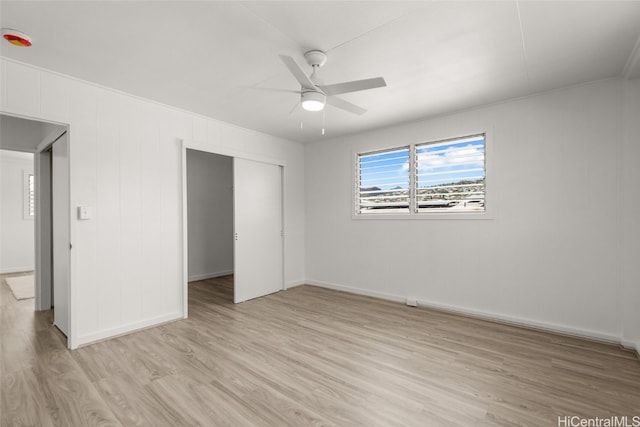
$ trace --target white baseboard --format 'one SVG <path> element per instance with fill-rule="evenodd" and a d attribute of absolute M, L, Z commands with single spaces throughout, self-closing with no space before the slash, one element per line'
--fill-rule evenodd
<path fill-rule="evenodd" d="M 300 281 L 296 281 L 290 282 L 287 284 L 286 284 L 284 289 L 286 290 L 299 286 L 306 284 L 307 284 L 307 281 L 301 280 Z"/>
<path fill-rule="evenodd" d="M 140 321 L 127 324 L 113 328 L 109 328 L 80 336 L 76 341 L 76 348 L 82 346 L 94 343 L 102 340 L 109 339 L 139 331 L 151 327 L 158 326 L 161 324 L 183 319 L 182 313 L 178 313 L 176 312 Z"/>
<path fill-rule="evenodd" d="M 417 306 L 449 312 L 481 319 L 551 332 L 610 343 L 624 345 L 619 337 L 614 335 L 588 330 L 581 329 L 523 318 L 508 316 L 490 312 L 429 301 L 422 299 L 417 299 Z M 405 296 L 385 293 L 320 281 L 309 280 L 305 282 L 310 285 L 378 298 L 401 303 L 406 303 L 407 297 Z M 637 346 L 634 342 L 633 347 L 638 350 Z"/>
<path fill-rule="evenodd" d="M 34 266 L 29 266 L 25 267 L 15 267 L 1 268 L 0 270 L 0 274 L 9 274 L 16 273 L 31 272 L 35 270 Z"/>
<path fill-rule="evenodd" d="M 640 357 L 640 343 L 638 343 L 631 341 L 626 340 L 622 340 L 621 343 L 622 347 L 623 347 L 631 351 L 634 351 L 637 355 L 639 359 Z"/>
<path fill-rule="evenodd" d="M 404 302 L 406 299 L 406 297 L 364 289 L 340 285 L 332 283 L 312 280 L 307 280 L 306 283 L 313 286 L 321 287 L 336 290 L 357 294 L 367 296 L 383 299 L 396 302 Z"/>
<path fill-rule="evenodd" d="M 221 271 L 210 273 L 194 275 L 190 275 L 188 278 L 188 281 L 191 282 L 209 279 L 224 276 L 233 274 L 233 270 L 224 270 L 226 271 Z"/>
<path fill-rule="evenodd" d="M 506 324 L 534 329 L 594 340 L 615 344 L 621 344 L 620 338 L 614 335 L 594 331 L 575 328 L 562 325 L 523 318 L 511 316 L 507 316 L 495 313 L 437 303 L 418 299 L 418 306 L 459 314 L 480 319 L 494 321 Z"/>

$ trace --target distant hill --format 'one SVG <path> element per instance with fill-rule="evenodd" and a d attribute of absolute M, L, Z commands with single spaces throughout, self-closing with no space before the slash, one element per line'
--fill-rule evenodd
<path fill-rule="evenodd" d="M 377 193 L 382 191 L 381 188 L 377 187 L 378 186 L 375 186 L 371 187 L 361 187 L 360 190 L 362 192 L 371 192 L 373 193 L 369 193 L 368 196 L 379 196 L 385 194 L 383 193 Z"/>

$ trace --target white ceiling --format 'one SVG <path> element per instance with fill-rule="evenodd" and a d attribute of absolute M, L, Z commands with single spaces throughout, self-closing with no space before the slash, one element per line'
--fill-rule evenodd
<path fill-rule="evenodd" d="M 50 139 L 52 135 L 56 134 L 56 136 L 62 133 L 65 128 L 59 125 L 4 115 L 0 115 L 0 149 L 5 150 L 33 153 L 36 151 L 38 145 L 46 139 Z"/>
<path fill-rule="evenodd" d="M 617 76 L 640 76 L 640 1 L 467 1 L 284 1 L 278 2 L 198 1 L 126 1 L 4 1 L 0 2 L 1 25 L 27 32 L 33 39 L 34 47 L 27 49 L 1 43 L 2 55 L 262 132 L 304 142 L 415 120 L 577 83 Z M 302 54 L 309 49 L 324 49 L 329 55 L 328 63 L 319 71 L 326 84 L 380 76 L 385 77 L 388 87 L 343 95 L 344 99 L 370 110 L 361 117 L 327 106 L 324 116 L 326 136 L 320 134 L 324 114 L 292 109 L 299 99 L 296 94 L 265 89 L 299 90 L 299 86 L 277 55 L 291 55 L 306 69 Z"/>

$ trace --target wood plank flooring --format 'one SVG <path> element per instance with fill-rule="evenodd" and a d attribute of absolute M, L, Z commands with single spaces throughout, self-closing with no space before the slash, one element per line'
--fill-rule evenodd
<path fill-rule="evenodd" d="M 309 286 L 300 287 L 237 305 L 232 304 L 232 276 L 190 284 L 189 301 L 190 318 L 70 351 L 64 348 L 64 337 L 51 326 L 52 312 L 33 312 L 33 300 L 16 301 L 0 275 L 1 333 L 1 426 L 385 426 L 558 426 L 558 416 L 600 417 L 640 415 L 640 363 L 635 354 L 613 346 L 373 299 Z"/>

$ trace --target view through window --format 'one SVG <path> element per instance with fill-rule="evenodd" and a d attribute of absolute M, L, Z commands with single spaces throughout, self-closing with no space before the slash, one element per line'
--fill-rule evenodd
<path fill-rule="evenodd" d="M 410 194 L 410 182 L 408 170 L 410 155 L 409 147 L 359 155 L 359 184 L 358 195 L 360 212 L 378 210 L 401 212 L 409 212 Z"/>
<path fill-rule="evenodd" d="M 485 136 L 482 134 L 451 139 L 368 153 L 359 154 L 357 160 L 356 193 L 356 210 L 357 214 L 404 213 L 402 214 L 441 212 L 485 212 Z"/>

